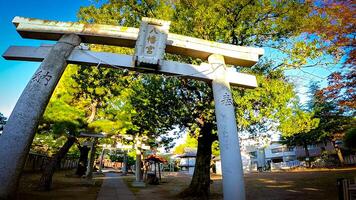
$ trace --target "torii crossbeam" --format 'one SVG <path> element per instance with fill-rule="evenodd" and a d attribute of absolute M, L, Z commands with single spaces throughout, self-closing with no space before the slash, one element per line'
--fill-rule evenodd
<path fill-rule="evenodd" d="M 141 29 L 107 25 L 86 24 L 62 22 L 16 17 L 13 21 L 19 34 L 25 38 L 52 40 L 59 41 L 53 46 L 29 47 L 20 47 L 12 46 L 4 53 L 3 58 L 12 60 L 38 61 L 42 63 L 29 82 L 18 101 L 8 121 L 0 138 L 0 181 L 0 199 L 10 199 L 15 194 L 20 175 L 24 165 L 26 156 L 29 151 L 38 123 L 59 80 L 68 63 L 101 65 L 111 67 L 118 67 L 150 73 L 173 74 L 189 78 L 212 82 L 222 165 L 224 200 L 245 199 L 245 195 L 242 166 L 235 114 L 231 92 L 230 85 L 251 88 L 257 87 L 256 78 L 251 75 L 239 73 L 226 67 L 224 63 L 247 67 L 254 65 L 263 53 L 263 49 L 238 46 L 214 42 L 168 33 L 169 23 L 164 21 L 144 18 L 140 28 Z M 135 55 L 133 56 L 91 51 L 77 48 L 81 42 L 131 47 L 135 47 Z M 163 60 L 164 52 L 208 60 L 200 66 Z"/>
<path fill-rule="evenodd" d="M 96 52 L 88 50 L 74 49 L 67 59 L 67 64 L 90 64 L 96 66 L 100 63 L 100 66 L 125 68 L 131 70 L 142 70 L 134 67 L 132 64 L 132 56 L 105 52 Z M 212 81 L 214 78 L 214 69 L 209 63 L 203 63 L 199 66 L 195 65 L 164 60 L 162 63 L 161 68 L 153 73 L 160 73 L 170 75 L 179 75 L 186 78 L 208 81 Z M 7 60 L 11 60 L 32 61 L 41 62 L 46 58 L 53 46 L 51 45 L 47 45 L 38 47 L 14 46 L 10 46 L 2 56 Z M 230 69 L 230 70 L 226 77 L 229 83 L 233 86 L 240 86 L 246 88 L 253 88 L 257 87 L 257 82 L 255 76 L 234 71 L 234 69 Z"/>

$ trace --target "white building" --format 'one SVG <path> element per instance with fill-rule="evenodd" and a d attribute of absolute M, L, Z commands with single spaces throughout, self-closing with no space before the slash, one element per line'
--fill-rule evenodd
<path fill-rule="evenodd" d="M 245 150 L 249 153 L 251 160 L 250 167 L 250 171 L 256 171 L 269 170 L 288 169 L 300 165 L 300 161 L 297 160 L 296 151 L 296 147 L 288 147 L 280 143 L 280 139 L 279 135 L 275 134 L 276 135 L 272 135 L 271 140 L 268 144 L 263 147 L 248 146 Z"/>
<path fill-rule="evenodd" d="M 275 163 L 284 162 L 295 160 L 296 160 L 296 154 L 295 147 L 287 147 L 287 146 L 282 144 L 277 141 L 272 141 L 271 144 L 264 149 L 265 154 L 265 158 L 267 162 L 271 162 Z"/>
<path fill-rule="evenodd" d="M 186 172 L 191 175 L 193 175 L 195 167 L 196 158 L 197 150 L 196 148 L 185 148 L 184 150 L 184 154 L 183 154 L 177 157 L 180 157 L 180 161 L 179 166 L 181 169 L 181 171 Z"/>
<path fill-rule="evenodd" d="M 243 168 L 243 170 L 246 174 L 246 172 L 250 172 L 251 170 L 251 159 L 249 154 L 245 152 L 241 152 L 241 156 Z M 216 173 L 217 174 L 222 175 L 221 163 L 221 159 L 220 156 L 218 156 L 212 160 L 215 161 Z"/>
<path fill-rule="evenodd" d="M 267 166 L 274 170 L 282 169 L 286 169 L 298 166 L 300 165 L 300 161 L 297 160 L 296 152 L 296 148 L 294 147 L 288 147 L 285 145 L 283 145 L 277 141 L 273 141 L 269 146 L 265 148 L 265 157 Z"/>

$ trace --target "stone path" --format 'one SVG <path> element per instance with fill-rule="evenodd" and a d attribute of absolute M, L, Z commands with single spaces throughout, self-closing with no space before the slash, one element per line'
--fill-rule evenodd
<path fill-rule="evenodd" d="M 104 180 L 98 195 L 97 200 L 136 200 L 135 196 L 130 190 L 124 182 L 120 174 L 107 172 L 105 175 Z"/>

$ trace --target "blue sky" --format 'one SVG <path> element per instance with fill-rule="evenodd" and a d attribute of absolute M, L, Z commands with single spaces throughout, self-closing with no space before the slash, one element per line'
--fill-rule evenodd
<path fill-rule="evenodd" d="M 2 9 L 0 20 L 1 33 L 0 42 L 0 51 L 1 55 L 10 45 L 37 46 L 46 43 L 52 43 L 54 42 L 21 38 L 16 31 L 14 26 L 11 22 L 14 17 L 18 16 L 45 19 L 49 20 L 70 21 L 76 21 L 76 14 L 80 7 L 89 5 L 94 0 L 13 0 L 9 1 L 1 0 L 0 5 Z M 7 61 L 0 56 L 0 112 L 4 114 L 8 118 L 17 101 L 30 78 L 38 67 L 40 63 L 17 61 Z M 307 91 L 307 86 L 310 80 L 319 81 L 324 81 L 325 85 L 325 80 L 297 70 L 285 72 L 292 77 L 302 101 L 306 100 L 305 94 Z M 312 74 L 316 74 L 320 77 L 325 77 L 331 72 L 320 68 L 309 68 L 304 70 Z M 265 56 L 279 56 L 267 50 Z"/>
<path fill-rule="evenodd" d="M 22 39 L 16 31 L 15 28 L 11 22 L 14 16 L 19 16 L 43 19 L 65 21 L 76 21 L 76 14 L 80 6 L 86 6 L 90 4 L 90 0 L 1 0 L 0 5 L 2 13 L 0 19 L 1 34 L 0 41 L 0 51 L 1 55 L 10 45 L 37 46 L 44 43 L 51 43 L 50 41 L 46 41 L 27 39 Z M 40 63 L 17 61 L 6 61 L 4 58 L 0 57 L 0 112 L 8 117 L 30 78 L 37 68 Z"/>

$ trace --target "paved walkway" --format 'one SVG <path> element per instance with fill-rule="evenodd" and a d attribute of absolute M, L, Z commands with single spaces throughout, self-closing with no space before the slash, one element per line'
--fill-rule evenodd
<path fill-rule="evenodd" d="M 105 174 L 104 180 L 98 195 L 97 200 L 134 200 L 136 199 L 134 195 L 127 186 L 120 175 L 121 174 L 108 172 L 103 174 Z"/>

